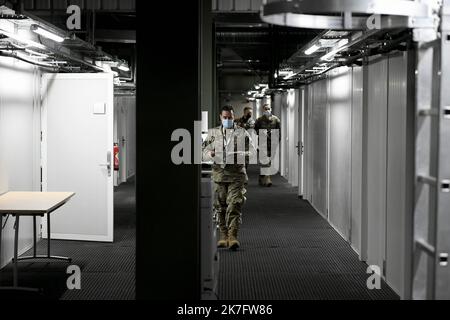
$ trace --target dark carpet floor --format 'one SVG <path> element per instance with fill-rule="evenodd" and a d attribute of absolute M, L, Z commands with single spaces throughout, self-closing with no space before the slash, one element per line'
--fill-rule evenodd
<path fill-rule="evenodd" d="M 241 247 L 236 253 L 222 248 L 219 253 L 220 268 L 219 273 L 218 294 L 220 300 L 252 300 L 257 299 L 266 300 L 280 300 L 365 299 L 400 299 L 387 284 L 383 282 L 380 290 L 369 290 L 366 285 L 368 276 L 366 264 L 359 261 L 358 256 L 344 239 L 306 202 L 298 198 L 296 189 L 289 186 L 285 180 L 279 176 L 273 178 L 274 185 L 270 188 L 262 188 L 257 185 L 257 171 L 253 167 L 249 171 L 249 183 L 246 203 L 243 210 L 243 225 L 240 233 Z"/>
<path fill-rule="evenodd" d="M 136 217 L 134 180 L 119 186 L 115 191 L 115 218 L 114 243 L 107 243 L 52 240 L 52 255 L 69 256 L 74 260 L 70 263 L 60 262 L 48 262 L 44 260 L 35 262 L 19 262 L 19 285 L 23 286 L 43 289 L 42 294 L 5 291 L 0 291 L 0 297 L 16 298 L 78 300 L 130 300 L 135 299 L 135 243 Z M 69 276 L 66 272 L 68 265 L 78 265 L 81 270 L 81 290 L 68 290 L 66 283 Z M 12 280 L 12 268 L 10 263 L 1 273 L 2 285 L 11 285 Z M 46 240 L 38 242 L 38 254 L 46 254 Z M 23 255 L 33 254 L 31 250 Z"/>

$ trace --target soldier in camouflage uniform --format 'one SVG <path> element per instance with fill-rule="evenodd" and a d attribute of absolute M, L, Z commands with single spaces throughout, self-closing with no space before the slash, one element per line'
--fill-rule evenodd
<path fill-rule="evenodd" d="M 239 248 L 238 233 L 242 220 L 242 208 L 245 202 L 246 187 L 248 180 L 245 164 L 249 156 L 256 152 L 250 137 L 246 130 L 237 126 L 234 122 L 233 108 L 229 105 L 222 108 L 220 116 L 222 121 L 222 125 L 216 128 L 210 129 L 207 137 L 203 145 L 203 159 L 206 161 L 213 161 L 212 170 L 212 178 L 215 184 L 215 201 L 214 206 L 218 216 L 220 238 L 218 242 L 218 247 L 227 247 L 232 250 Z"/>
<path fill-rule="evenodd" d="M 272 144 L 271 137 L 273 128 L 280 130 L 281 124 L 280 119 L 271 113 L 271 108 L 267 103 L 262 107 L 263 115 L 256 120 L 255 127 L 256 132 L 260 137 L 261 142 L 261 135 L 266 133 L 267 137 L 266 139 L 267 143 L 265 147 L 267 149 L 267 156 L 271 159 L 273 158 L 272 151 Z M 259 175 L 259 185 L 264 186 L 271 187 L 272 183 L 270 175 Z M 267 169 L 271 167 L 271 160 L 268 164 L 261 164 L 261 169 Z M 279 132 L 278 136 L 280 140 L 281 135 Z M 260 145 L 260 148 L 264 148 L 264 147 Z"/>
<path fill-rule="evenodd" d="M 253 111 L 251 107 L 245 107 L 243 116 L 237 120 L 236 121 L 237 125 L 247 130 L 252 129 L 254 129 L 255 125 L 255 121 L 252 118 Z"/>

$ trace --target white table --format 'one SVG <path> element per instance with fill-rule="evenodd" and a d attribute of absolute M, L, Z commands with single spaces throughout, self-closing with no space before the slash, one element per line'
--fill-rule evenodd
<path fill-rule="evenodd" d="M 15 289 L 29 291 L 34 291 L 37 289 L 25 288 L 18 287 L 18 261 L 24 260 L 39 259 L 61 260 L 70 262 L 71 258 L 65 257 L 51 256 L 50 245 L 51 241 L 50 222 L 50 214 L 68 202 L 76 193 L 70 192 L 8 192 L 0 196 L 0 260 L 1 258 L 1 244 L 3 224 L 3 216 L 15 216 L 14 256 L 13 263 L 13 287 L 3 287 L 0 289 Z M 23 257 L 18 258 L 19 225 L 21 216 L 29 216 L 33 217 L 33 256 Z M 37 236 L 36 231 L 36 217 L 47 215 L 47 255 L 36 255 L 36 248 Z"/>

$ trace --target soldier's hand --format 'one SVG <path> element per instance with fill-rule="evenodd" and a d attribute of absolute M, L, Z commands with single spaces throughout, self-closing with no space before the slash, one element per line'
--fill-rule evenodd
<path fill-rule="evenodd" d="M 215 151 L 210 151 L 210 155 L 212 159 L 213 158 L 215 157 Z"/>

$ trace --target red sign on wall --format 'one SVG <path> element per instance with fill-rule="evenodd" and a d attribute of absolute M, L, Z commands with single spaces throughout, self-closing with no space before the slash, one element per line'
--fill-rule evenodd
<path fill-rule="evenodd" d="M 117 143 L 114 143 L 114 170 L 117 171 L 119 170 L 119 147 Z"/>

